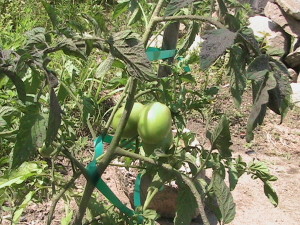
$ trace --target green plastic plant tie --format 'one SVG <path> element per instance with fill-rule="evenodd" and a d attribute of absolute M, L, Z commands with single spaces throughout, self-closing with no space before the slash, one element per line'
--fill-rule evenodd
<path fill-rule="evenodd" d="M 134 211 L 125 206 L 111 190 L 107 185 L 101 178 L 98 173 L 97 168 L 96 158 L 103 154 L 104 152 L 104 146 L 103 141 L 110 143 L 113 137 L 108 135 L 106 135 L 103 139 L 102 136 L 97 137 L 95 141 L 94 140 L 95 148 L 95 155 L 93 161 L 89 163 L 86 169 L 88 174 L 91 178 L 92 181 L 97 189 L 114 205 L 122 212 L 128 216 L 132 216 L 136 213 Z"/>
<path fill-rule="evenodd" d="M 176 49 L 170 50 L 162 50 L 159 48 L 149 47 L 146 52 L 147 56 L 150 61 L 153 61 L 173 57 L 175 56 L 177 51 Z"/>
<path fill-rule="evenodd" d="M 142 206 L 141 199 L 141 182 L 142 174 L 138 174 L 138 176 L 136 178 L 134 189 L 134 204 L 135 208 L 140 207 L 138 206 Z"/>

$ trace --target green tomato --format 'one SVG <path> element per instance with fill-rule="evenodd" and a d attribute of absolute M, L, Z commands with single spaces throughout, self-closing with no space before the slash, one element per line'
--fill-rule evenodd
<path fill-rule="evenodd" d="M 136 102 L 134 104 L 131 112 L 125 127 L 122 133 L 122 137 L 127 138 L 132 138 L 138 135 L 137 130 L 137 126 L 141 112 L 144 107 L 144 105 Z M 113 119 L 111 126 L 114 130 L 116 130 L 118 126 L 125 108 L 125 106 L 122 106 L 122 107 L 118 109 Z"/>
<path fill-rule="evenodd" d="M 142 146 L 144 151 L 147 156 L 151 155 L 154 151 L 156 149 L 160 149 L 165 152 L 170 148 L 173 142 L 173 135 L 171 130 L 170 130 L 166 137 L 163 139 L 161 143 L 155 144 L 150 144 L 143 142 L 142 141 Z"/>
<path fill-rule="evenodd" d="M 149 144 L 158 144 L 162 142 L 171 130 L 171 126 L 172 122 L 171 113 L 168 107 L 167 106 L 163 104 L 158 102 L 154 102 L 145 106 L 141 113 L 138 123 L 138 133 L 140 136 L 143 142 Z"/>

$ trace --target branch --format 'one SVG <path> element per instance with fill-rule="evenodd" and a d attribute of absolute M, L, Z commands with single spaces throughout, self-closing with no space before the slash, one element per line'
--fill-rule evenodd
<path fill-rule="evenodd" d="M 141 160 L 150 164 L 159 166 L 163 169 L 171 173 L 172 173 L 180 179 L 182 179 L 187 186 L 189 187 L 195 198 L 199 209 L 200 215 L 202 219 L 204 225 L 210 225 L 204 209 L 204 206 L 200 195 L 197 189 L 190 178 L 185 175 L 174 169 L 171 165 L 167 164 L 158 163 L 158 162 L 152 159 L 138 154 L 123 150 L 124 149 L 117 148 L 115 153 L 121 156 L 126 156 L 132 158 Z"/>
<path fill-rule="evenodd" d="M 134 103 L 134 98 L 137 86 L 137 80 L 133 78 L 128 79 L 129 85 L 129 91 L 128 96 L 125 107 L 122 117 L 112 141 L 109 148 L 101 158 L 98 163 L 97 168 L 99 176 L 100 178 L 111 161 L 115 154 L 115 152 L 121 138 L 121 135 L 125 127 L 131 111 Z M 88 181 L 85 187 L 84 193 L 81 199 L 79 209 L 72 223 L 74 225 L 81 224 L 84 215 L 93 191 L 94 189 L 94 185 L 90 182 Z"/>
<path fill-rule="evenodd" d="M 210 17 L 199 16 L 195 15 L 183 15 L 179 16 L 173 16 L 161 17 L 157 17 L 153 18 L 154 23 L 156 23 L 166 21 L 171 21 L 188 20 L 195 20 L 205 22 L 207 22 L 221 29 L 228 29 L 223 24 L 214 19 Z"/>

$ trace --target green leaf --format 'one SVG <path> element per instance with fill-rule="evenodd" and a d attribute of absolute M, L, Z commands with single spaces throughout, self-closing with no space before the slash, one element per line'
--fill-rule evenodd
<path fill-rule="evenodd" d="M 266 55 L 261 55 L 257 57 L 250 63 L 250 64 L 247 70 L 247 78 L 254 81 L 259 82 L 263 81 L 267 72 L 270 70 L 269 63 L 269 57 Z"/>
<path fill-rule="evenodd" d="M 127 64 L 127 68 L 129 75 L 134 77 L 143 81 L 153 81 L 155 78 L 153 70 L 150 62 L 146 55 L 144 45 L 140 40 L 135 37 L 136 35 L 130 31 L 121 31 L 113 36 L 109 42 L 111 48 L 111 52 L 113 56 L 122 60 Z"/>
<path fill-rule="evenodd" d="M 180 55 L 187 51 L 193 43 L 195 40 L 196 36 L 199 32 L 200 27 L 199 23 L 193 21 L 189 28 L 188 34 L 186 35 L 184 39 L 184 43 L 179 48 L 178 55 Z"/>
<path fill-rule="evenodd" d="M 67 38 L 60 42 L 57 47 L 63 50 L 63 52 L 67 55 L 74 56 L 80 58 L 84 60 L 86 60 L 85 51 L 77 47 L 73 40 L 71 38 Z"/>
<path fill-rule="evenodd" d="M 165 11 L 165 16 L 170 16 L 176 14 L 178 12 L 183 8 L 189 5 L 190 4 L 196 0 L 171 0 L 167 6 L 167 7 Z"/>
<path fill-rule="evenodd" d="M 90 116 L 92 116 L 94 113 L 95 112 L 94 103 L 91 98 L 90 98 L 83 96 L 83 113 L 82 118 L 83 116 L 83 121 L 86 122 Z"/>
<path fill-rule="evenodd" d="M 187 186 L 182 186 L 184 187 L 180 187 L 176 204 L 176 215 L 174 219 L 174 225 L 186 225 L 191 223 L 192 218 L 196 215 L 197 203 L 195 198 L 193 194 Z"/>
<path fill-rule="evenodd" d="M 230 157 L 231 155 L 231 150 L 228 148 L 232 145 L 230 132 L 229 127 L 229 123 L 226 117 L 227 116 L 222 116 L 221 120 L 217 126 L 213 131 L 212 133 L 209 131 L 207 131 L 206 135 L 209 140 L 210 140 L 212 149 L 218 149 L 220 153 L 223 157 Z"/>
<path fill-rule="evenodd" d="M 48 127 L 46 135 L 45 142 L 46 146 L 49 146 L 56 137 L 57 134 L 60 127 L 61 121 L 61 115 L 62 111 L 57 97 L 53 88 L 51 88 L 50 95 L 50 110 L 48 122 Z"/>
<path fill-rule="evenodd" d="M 115 60 L 110 54 L 98 67 L 96 71 L 95 76 L 97 78 L 99 78 L 103 76 L 109 71 L 113 64 Z"/>
<path fill-rule="evenodd" d="M 242 100 L 242 96 L 246 87 L 246 78 L 245 74 L 246 58 L 246 52 L 240 46 L 236 45 L 234 45 L 230 50 L 230 54 L 229 63 L 228 63 L 230 67 L 229 73 L 230 77 L 230 89 L 232 96 L 233 96 L 235 105 L 239 108 L 241 104 Z"/>
<path fill-rule="evenodd" d="M 225 18 L 225 22 L 228 26 L 230 31 L 236 32 L 240 29 L 241 23 L 240 25 L 240 20 L 236 17 L 228 13 L 226 13 Z"/>
<path fill-rule="evenodd" d="M 221 212 L 222 218 L 223 223 L 226 224 L 230 223 L 234 218 L 236 213 L 235 208 L 235 204 L 233 200 L 233 197 L 229 189 L 226 185 L 222 177 L 219 173 L 215 172 L 213 175 L 212 182 L 213 189 L 216 197 L 219 208 Z"/>
<path fill-rule="evenodd" d="M 276 192 L 272 187 L 269 182 L 264 182 L 264 192 L 265 194 L 273 205 L 276 207 L 278 206 L 278 197 Z"/>
<path fill-rule="evenodd" d="M 239 174 L 239 173 L 236 167 L 232 164 L 230 164 L 228 171 L 229 177 L 230 191 L 234 190 L 238 182 Z"/>
<path fill-rule="evenodd" d="M 129 6 L 130 0 L 125 0 L 127 1 L 123 1 L 123 2 L 118 4 L 114 10 L 113 15 L 113 19 L 114 19 L 118 18 L 121 14 L 128 10 Z"/>
<path fill-rule="evenodd" d="M 253 104 L 247 124 L 247 131 L 246 138 L 247 142 L 250 142 L 254 137 L 253 131 L 256 127 L 258 124 L 262 124 L 266 111 L 266 106 L 269 101 L 269 90 L 271 90 L 275 88 L 277 84 L 273 74 L 271 73 L 267 73 L 264 79 L 265 80 L 261 80 L 261 76 L 258 81 L 253 81 L 253 88 L 254 94 L 253 92 L 254 100 Z"/>
<path fill-rule="evenodd" d="M 24 104 L 26 101 L 26 90 L 25 85 L 21 78 L 14 72 L 9 70 L 5 70 L 5 71 L 0 68 L 0 73 L 3 73 L 9 77 L 9 78 L 15 86 L 17 90 L 18 97 Z"/>
<path fill-rule="evenodd" d="M 238 34 L 230 31 L 231 30 L 225 29 L 217 29 L 219 30 L 214 30 L 209 32 L 208 35 L 204 35 L 205 42 L 204 40 L 200 55 L 200 66 L 202 70 L 205 70 L 217 60 L 226 50 L 228 48 L 233 44 L 237 35 Z"/>
<path fill-rule="evenodd" d="M 135 1 L 131 1 L 131 5 L 130 9 L 131 13 L 131 16 L 128 22 L 128 26 L 132 25 L 141 20 L 142 16 L 142 12 L 137 2 Z"/>
<path fill-rule="evenodd" d="M 46 40 L 47 40 L 45 28 L 41 27 L 37 27 L 27 32 L 26 33 L 28 39 L 25 46 L 25 50 L 31 50 L 36 51 L 36 49 L 40 49 L 42 50 L 48 47 Z"/>
<path fill-rule="evenodd" d="M 269 99 L 268 106 L 271 110 L 280 115 L 281 115 L 281 123 L 289 108 L 290 100 L 290 96 L 292 92 L 288 76 L 289 76 L 288 70 L 287 69 L 284 64 L 279 61 L 273 59 L 272 58 L 270 63 L 273 73 L 274 71 L 274 76 L 276 80 L 277 84 L 276 88 L 273 89 L 269 91 Z"/>
<path fill-rule="evenodd" d="M 247 46 L 249 50 L 249 52 L 254 50 L 254 51 L 259 53 L 260 51 L 260 49 L 259 44 L 255 37 L 252 29 L 250 28 L 245 28 L 245 27 L 240 30 L 239 31 L 238 35 L 238 39 L 246 45 L 244 46 Z"/>
<path fill-rule="evenodd" d="M 7 174 L 1 177 L 0 180 L 0 189 L 2 189 L 6 187 L 10 187 L 15 185 L 16 184 L 20 184 L 27 180 L 28 179 L 34 176 L 41 174 L 46 166 L 48 165 L 44 164 L 41 164 L 34 162 L 24 162 L 18 169 L 14 170 L 9 174 Z"/>
<path fill-rule="evenodd" d="M 227 8 L 223 0 L 217 0 L 220 12 L 220 15 L 223 19 L 225 16 L 228 12 Z"/>
<path fill-rule="evenodd" d="M 16 207 L 18 208 L 14 211 L 13 215 L 13 219 L 12 220 L 13 224 L 18 224 L 20 220 L 21 216 L 23 212 L 27 207 L 36 191 L 30 191 L 25 197 L 22 203 L 20 203 L 22 204 Z"/>
<path fill-rule="evenodd" d="M 43 141 L 44 143 L 46 129 L 45 118 L 38 112 L 38 108 L 36 111 L 30 111 L 25 113 L 25 115 L 21 118 L 19 130 L 16 139 L 17 139 L 13 150 L 12 159 L 12 168 L 16 168 L 20 166 L 24 162 L 30 159 L 35 153 L 35 149 L 40 146 Z"/>
<path fill-rule="evenodd" d="M 56 12 L 54 7 L 48 3 L 44 1 L 42 1 L 42 3 L 51 21 L 53 28 L 56 29 L 59 23 Z"/>

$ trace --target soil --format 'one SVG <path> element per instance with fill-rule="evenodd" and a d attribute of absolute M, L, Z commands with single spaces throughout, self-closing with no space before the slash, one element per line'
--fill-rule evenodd
<path fill-rule="evenodd" d="M 228 108 L 225 113 L 230 117 L 233 144 L 232 148 L 235 156 L 241 155 L 244 160 L 248 162 L 254 159 L 265 161 L 268 165 L 272 174 L 277 176 L 278 180 L 272 184 L 279 197 L 279 204 L 276 208 L 270 203 L 264 194 L 262 183 L 258 180 L 254 180 L 248 175 L 243 175 L 239 180 L 238 184 L 233 192 L 233 196 L 236 204 L 236 216 L 231 225 L 294 225 L 298 225 L 300 220 L 300 195 L 298 190 L 300 187 L 300 147 L 300 108 L 293 108 L 287 115 L 282 124 L 279 124 L 280 120 L 279 116 L 271 112 L 267 114 L 263 125 L 257 128 L 255 132 L 255 138 L 250 144 L 245 141 L 245 127 L 250 104 L 245 104 L 240 111 L 236 111 L 229 99 L 223 99 L 221 102 L 228 104 Z M 26 210 L 24 215 L 21 220 L 20 224 L 36 225 L 45 224 L 51 203 L 50 201 L 45 203 L 32 203 Z M 119 176 L 114 168 L 110 167 L 103 176 L 104 179 L 121 200 L 129 206 L 131 205 L 126 194 L 118 181 Z M 197 133 L 197 138 L 201 144 L 206 145 L 208 144 L 205 137 L 205 124 L 199 119 L 192 119 L 188 124 L 188 128 L 192 131 Z M 61 219 L 64 215 L 65 206 L 63 201 L 59 201 L 56 210 L 55 217 L 52 224 L 56 225 L 61 223 Z M 82 177 L 77 184 L 78 192 L 83 191 L 84 181 Z M 166 219 L 160 221 L 160 225 L 171 225 L 172 221 Z M 9 216 L 4 216 L 2 222 L 3 225 L 9 224 L 8 221 Z M 211 224 L 217 224 L 216 219 L 210 215 Z M 134 180 L 134 176 L 128 175 L 127 179 Z M 75 202 L 71 202 L 71 206 L 77 207 Z M 201 224 L 197 219 L 193 224 Z M 215 110 L 219 110 L 217 105 Z"/>

